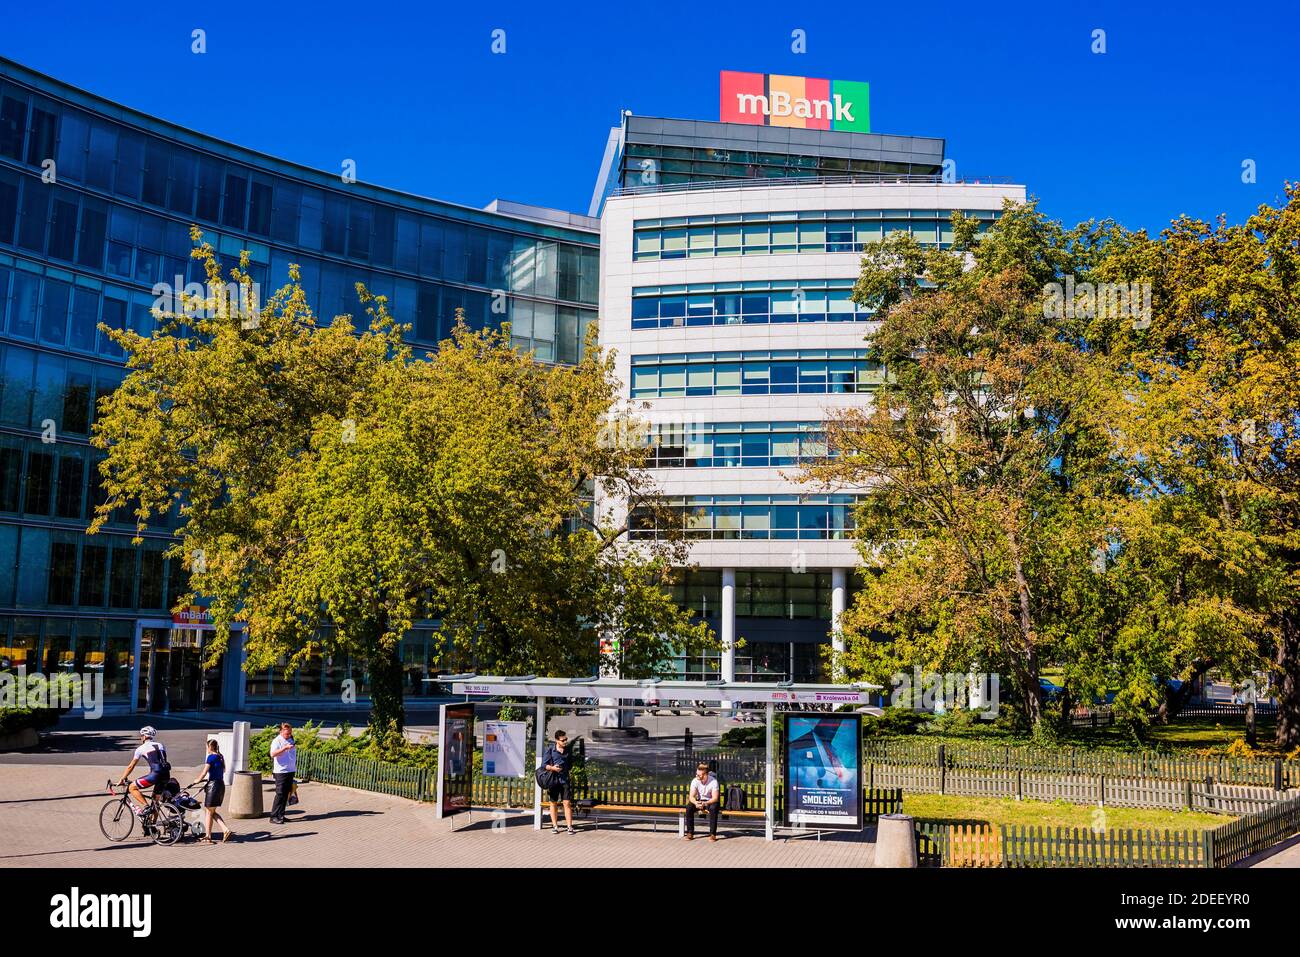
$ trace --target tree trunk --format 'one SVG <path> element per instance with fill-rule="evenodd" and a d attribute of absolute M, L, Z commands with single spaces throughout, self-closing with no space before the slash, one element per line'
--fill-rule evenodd
<path fill-rule="evenodd" d="M 1294 609 L 1282 615 L 1275 666 L 1275 693 L 1278 704 L 1276 742 L 1280 749 L 1287 751 L 1300 747 L 1300 609 Z"/>
<path fill-rule="evenodd" d="M 383 627 L 377 627 L 370 643 L 367 656 L 371 704 L 369 726 L 373 735 L 379 735 L 388 730 L 393 723 L 400 732 L 404 728 L 405 720 L 402 667 L 399 646 L 385 648 L 379 639 L 383 633 Z"/>
<path fill-rule="evenodd" d="M 1063 689 L 1060 699 L 1060 712 L 1058 718 L 1058 727 L 1062 734 L 1069 734 L 1073 731 L 1072 718 L 1072 712 L 1074 704 L 1069 688 L 1068 687 Z"/>
<path fill-rule="evenodd" d="M 1247 745 L 1253 747 L 1257 745 L 1256 712 L 1256 705 L 1253 697 L 1246 703 L 1245 720 L 1245 733 L 1244 740 Z"/>
<path fill-rule="evenodd" d="M 1007 539 L 1012 557 L 1019 607 L 1019 637 L 1023 647 L 1022 654 L 1026 670 L 1025 705 L 1025 716 L 1032 730 L 1036 729 L 1042 716 L 1042 689 L 1039 683 L 1039 664 L 1036 651 L 1035 637 L 1030 603 L 1031 599 L 1029 587 L 1020 558 L 1017 536 L 1013 530 L 1008 530 Z"/>

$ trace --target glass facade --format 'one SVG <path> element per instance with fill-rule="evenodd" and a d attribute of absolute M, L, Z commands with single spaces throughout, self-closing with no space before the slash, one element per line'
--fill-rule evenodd
<path fill-rule="evenodd" d="M 736 539 L 787 540 L 837 540 L 852 537 L 854 499 L 853 495 L 732 495 L 669 497 L 666 502 L 682 523 L 677 527 L 690 539 L 732 540 Z M 634 509 L 630 518 L 630 537 L 635 540 L 653 540 L 667 531 L 642 510 Z"/>
<path fill-rule="evenodd" d="M 884 373 L 879 363 L 867 358 L 867 350 L 842 349 L 838 350 L 797 350 L 635 355 L 631 360 L 631 398 L 696 397 L 738 395 L 816 394 L 860 393 L 870 391 L 882 382 Z"/>
<path fill-rule="evenodd" d="M 474 328 L 511 321 L 515 345 L 551 362 L 576 363 L 599 297 L 598 233 L 593 231 L 433 201 L 306 169 L 162 123 L 0 60 L 0 662 L 102 668 L 119 700 L 129 691 L 136 622 L 166 620 L 177 595 L 184 593 L 182 569 L 161 555 L 172 540 L 174 516 L 164 517 L 132 546 L 133 523 L 120 514 L 96 537 L 83 532 L 99 500 L 97 454 L 88 444 L 97 399 L 111 392 L 124 377 L 123 354 L 96 326 L 153 331 L 154 285 L 205 280 L 190 254 L 190 225 L 198 225 L 226 268 L 246 249 L 264 301 L 298 263 L 304 288 L 318 316 L 362 315 L 354 283 L 387 296 L 397 321 L 409 323 L 417 354 L 447 336 L 459 307 Z M 347 663 L 322 662 L 286 678 L 249 677 L 248 692 L 282 697 L 336 696 Z M 404 653 L 414 694 L 424 693 L 415 667 L 428 668 L 424 637 Z M 150 652 L 179 656 L 159 638 Z"/>
<path fill-rule="evenodd" d="M 620 185 L 627 187 L 707 182 L 729 179 L 776 178 L 780 179 L 846 175 L 854 173 L 930 175 L 939 174 L 941 166 L 928 163 L 906 163 L 799 154 L 726 149 L 715 147 L 693 147 L 648 143 L 629 142 L 623 152 L 620 171 Z"/>
<path fill-rule="evenodd" d="M 738 569 L 735 574 L 737 617 L 752 617 L 831 620 L 832 574 L 827 571 L 812 571 L 801 573 L 778 570 L 748 570 Z M 721 601 L 721 571 L 685 570 L 671 592 L 678 605 L 704 616 L 717 614 Z"/>
<path fill-rule="evenodd" d="M 832 573 L 823 570 L 799 573 L 783 570 L 735 570 L 735 607 L 737 635 L 744 641 L 735 654 L 736 680 L 817 682 L 829 680 L 822 652 L 823 643 L 828 640 L 832 610 Z M 719 570 L 684 570 L 671 590 L 675 601 L 718 628 L 723 576 Z M 721 678 L 721 653 L 711 652 L 700 655 L 679 656 L 668 663 L 668 673 L 681 678 L 713 680 Z M 848 601 L 859 585 L 856 575 L 847 576 Z"/>
<path fill-rule="evenodd" d="M 715 468 L 724 467 L 789 466 L 827 456 L 827 448 L 821 422 L 756 422 L 722 423 L 662 423 L 653 425 L 646 436 L 652 453 L 646 467 L 655 468 Z"/>
<path fill-rule="evenodd" d="M 872 318 L 874 310 L 852 302 L 853 280 L 803 280 L 793 281 L 713 283 L 633 288 L 632 297 L 632 329 L 638 329 L 753 324 L 773 324 L 807 322 L 865 321 Z"/>
<path fill-rule="evenodd" d="M 801 211 L 735 214 L 638 220 L 633 225 L 633 259 L 639 261 L 813 252 L 826 253 L 862 253 L 866 247 L 896 233 L 910 233 L 919 243 L 946 247 L 954 241 L 950 210 L 901 210 Z M 966 214 L 978 220 L 979 234 L 989 229 L 999 213 L 980 209 Z"/>

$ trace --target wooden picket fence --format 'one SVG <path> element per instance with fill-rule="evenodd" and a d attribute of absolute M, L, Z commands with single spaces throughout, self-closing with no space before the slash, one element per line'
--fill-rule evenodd
<path fill-rule="evenodd" d="M 1205 832 L 1190 830 L 1172 830 L 1095 829 L 1081 828 L 1002 825 L 999 829 L 1002 867 L 1157 867 L 1182 868 L 1207 866 Z"/>
<path fill-rule="evenodd" d="M 950 824 L 945 850 L 946 856 L 945 867 L 1000 867 L 1002 863 L 1000 832 L 986 825 L 962 824 Z"/>
<path fill-rule="evenodd" d="M 917 819 L 915 823 L 919 863 L 923 866 L 966 867 L 1110 867 L 1227 868 L 1300 833 L 1300 795 L 1212 829 L 1202 830 L 1138 829 L 1100 829 L 1006 825 L 995 827 L 987 822 Z"/>
<path fill-rule="evenodd" d="M 1185 809 L 1230 814 L 1246 814 L 1265 809 L 1292 796 L 1295 792 L 1278 792 L 1266 787 L 1226 784 L 1213 780 L 1191 781 L 1113 777 L 1103 774 L 1057 774 L 1006 769 L 993 770 L 949 769 L 942 767 L 913 767 L 874 763 L 867 766 L 865 776 L 868 787 L 900 788 L 912 793 L 933 793 L 986 798 L 1007 798 L 1142 808 Z"/>
<path fill-rule="evenodd" d="M 1228 867 L 1295 835 L 1300 832 L 1300 795 L 1263 810 L 1252 813 L 1207 832 L 1207 866 Z"/>
<path fill-rule="evenodd" d="M 940 743 L 907 739 L 877 739 L 864 742 L 864 761 L 897 766 L 943 768 L 950 770 L 1014 770 L 1112 776 L 1118 778 L 1161 779 L 1179 781 L 1204 781 L 1207 777 L 1224 784 L 1272 787 L 1278 791 L 1300 786 L 1300 759 L 1252 759 L 1176 754 L 1148 751 L 1081 751 L 1074 749 L 998 746 L 952 742 Z"/>

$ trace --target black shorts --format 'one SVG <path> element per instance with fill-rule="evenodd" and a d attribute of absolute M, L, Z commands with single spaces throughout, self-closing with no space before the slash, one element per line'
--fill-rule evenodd
<path fill-rule="evenodd" d="M 566 779 L 548 789 L 548 797 L 550 802 L 565 801 L 572 802 L 572 790 L 570 782 Z"/>
<path fill-rule="evenodd" d="M 204 803 L 204 807 L 211 808 L 216 808 L 220 807 L 224 798 L 225 785 L 223 781 L 210 782 L 205 785 Z"/>

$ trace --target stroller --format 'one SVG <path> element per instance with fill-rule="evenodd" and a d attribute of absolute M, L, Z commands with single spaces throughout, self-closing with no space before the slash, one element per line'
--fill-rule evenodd
<path fill-rule="evenodd" d="M 204 837 L 205 830 L 201 804 L 190 792 L 189 788 L 183 788 L 175 778 L 171 778 L 163 787 L 162 799 L 173 805 L 180 813 L 182 823 L 181 834 L 182 839 L 188 831 L 198 838 Z"/>

